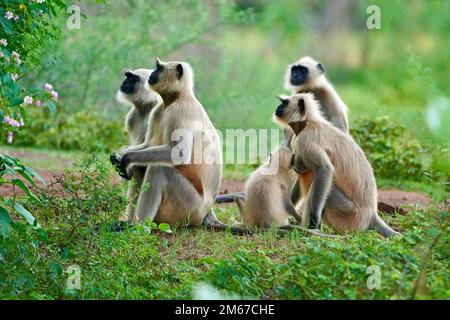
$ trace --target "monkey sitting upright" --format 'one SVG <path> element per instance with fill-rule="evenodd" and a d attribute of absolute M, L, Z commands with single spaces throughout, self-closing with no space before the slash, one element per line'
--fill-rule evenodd
<path fill-rule="evenodd" d="M 279 147 L 272 153 L 267 161 L 255 171 L 251 175 L 246 183 L 245 190 L 245 201 L 242 196 L 237 196 L 236 200 L 243 223 L 249 228 L 254 228 L 285 227 L 289 225 L 289 216 L 291 215 L 300 223 L 300 217 L 295 210 L 291 202 L 290 196 L 293 183 L 296 179 L 297 175 L 292 169 L 292 153 L 287 147 Z"/>
<path fill-rule="evenodd" d="M 302 186 L 302 199 L 304 203 L 302 215 L 302 225 L 314 229 L 320 228 L 322 217 L 324 221 L 342 231 L 361 231 L 369 229 L 375 229 L 386 237 L 399 234 L 393 230 L 377 215 L 377 188 L 372 168 L 361 149 L 351 136 L 342 132 L 324 118 L 320 112 L 319 105 L 310 92 L 304 94 L 296 94 L 290 97 L 280 96 L 282 103 L 276 110 L 274 119 L 283 125 L 291 127 L 295 134 L 291 144 L 295 155 L 294 166 L 299 173 L 309 169 L 313 171 L 312 179 L 307 184 Z"/>
<path fill-rule="evenodd" d="M 144 149 L 126 152 L 122 156 L 112 155 L 111 161 L 118 164 L 118 168 L 124 175 L 128 175 L 132 166 L 147 166 L 143 184 L 148 184 L 148 189 L 142 188 L 137 203 L 136 212 L 139 222 L 143 222 L 147 217 L 158 223 L 168 223 L 172 225 L 187 223 L 194 226 L 202 223 L 227 227 L 217 219 L 212 211 L 212 206 L 219 189 L 222 173 L 220 140 L 216 131 L 201 103 L 196 99 L 193 88 L 193 72 L 189 64 L 185 62 L 170 62 L 164 63 L 156 59 L 156 69 L 149 75 L 148 82 L 149 90 L 153 90 L 161 96 L 163 103 L 153 109 L 150 116 Z"/>
<path fill-rule="evenodd" d="M 129 137 L 129 146 L 123 148 L 118 152 L 122 154 L 134 150 L 142 149 L 145 138 L 148 128 L 149 117 L 152 109 L 157 105 L 162 103 L 161 98 L 156 93 L 146 89 L 145 86 L 150 75 L 153 70 L 147 69 L 138 69 L 133 71 L 129 70 L 125 70 L 123 74 L 126 77 L 116 94 L 117 101 L 124 103 L 130 106 L 130 110 L 127 115 L 125 121 L 125 127 Z M 127 206 L 126 215 L 121 217 L 121 220 L 134 220 L 134 210 L 145 173 L 146 166 L 135 166 L 132 170 L 133 181 L 130 181 L 127 192 Z"/>
<path fill-rule="evenodd" d="M 321 110 L 324 115 L 324 117 L 343 132 L 349 133 L 348 117 L 347 115 L 348 109 L 346 105 L 339 96 L 334 88 L 325 75 L 325 69 L 322 63 L 320 63 L 310 57 L 306 56 L 292 64 L 288 65 L 285 76 L 285 89 L 291 90 L 293 94 L 298 93 L 305 93 L 310 92 L 314 95 L 315 99 L 319 101 Z"/>

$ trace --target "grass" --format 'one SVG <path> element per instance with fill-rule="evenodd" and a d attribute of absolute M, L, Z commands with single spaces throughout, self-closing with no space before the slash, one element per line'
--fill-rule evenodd
<path fill-rule="evenodd" d="M 0 299 L 192 299 L 201 284 L 209 284 L 223 295 L 244 298 L 277 299 L 446 299 L 449 295 L 449 212 L 440 210 L 434 205 L 426 209 L 414 208 L 406 215 L 382 215 L 383 219 L 390 225 L 401 232 L 402 236 L 386 240 L 374 232 L 354 233 L 340 239 L 313 237 L 295 231 L 282 238 L 273 231 L 241 236 L 207 230 L 203 227 L 190 228 L 179 226 L 172 229 L 172 233 L 159 232 L 151 222 L 120 232 L 111 232 L 111 224 L 125 208 L 123 185 L 110 185 L 110 175 L 114 174 L 110 166 L 100 159 L 81 180 L 75 164 L 72 169 L 75 174 L 65 176 L 66 197 L 45 192 L 39 195 L 42 204 L 27 204 L 45 231 L 44 235 L 33 229 L 27 229 L 25 223 L 16 220 L 12 234 L 0 242 Z M 215 207 L 218 218 L 228 224 L 240 219 L 234 204 Z M 81 271 L 81 289 L 68 289 L 68 267 L 78 265 Z M 369 266 L 380 267 L 380 289 L 370 290 L 367 286 Z M 440 195 L 442 191 L 436 186 L 409 183 L 405 186 L 428 190 L 431 194 Z M 438 236 L 438 240 L 432 249 L 430 258 L 423 263 L 422 258 Z M 332 227 L 323 226 L 326 233 L 335 233 Z M 425 277 L 417 280 L 422 269 Z M 235 172 L 235 168 L 227 168 L 227 172 Z M 83 166 L 92 162 L 83 160 Z"/>
<path fill-rule="evenodd" d="M 199 283 L 208 283 L 219 289 L 223 294 L 236 295 L 241 298 L 300 299 L 411 299 L 420 268 L 426 268 L 425 281 L 415 298 L 444 299 L 449 297 L 448 249 L 448 213 L 414 211 L 407 216 L 383 217 L 392 225 L 403 232 L 403 237 L 387 240 L 372 232 L 354 234 L 342 239 L 311 237 L 295 232 L 281 238 L 272 232 L 261 233 L 251 236 L 236 236 L 226 232 L 215 232 L 201 228 L 176 228 L 172 234 L 156 233 L 147 226 L 141 226 L 118 233 L 110 232 L 108 222 L 96 233 L 91 234 L 86 230 L 83 236 L 76 239 L 66 246 L 60 245 L 61 225 L 50 220 L 44 226 L 52 237 L 44 248 L 38 249 L 30 270 L 25 266 L 15 266 L 16 274 L 7 268 L 12 267 L 9 255 L 3 257 L 4 263 L 0 265 L 0 272 L 6 276 L 0 283 L 0 298 L 127 299 L 190 299 Z M 68 290 L 65 286 L 68 275 L 62 272 L 70 265 L 81 265 L 81 290 Z M 366 284 L 368 278 L 367 269 L 371 264 L 381 268 L 381 289 L 369 290 Z M 421 258 L 438 232 L 442 234 L 427 265 L 421 265 Z M 230 207 L 219 210 L 219 218 L 228 222 L 237 217 L 236 209 Z M 33 275 L 33 284 L 27 289 L 18 281 L 12 286 L 13 279 L 23 277 L 30 271 Z"/>

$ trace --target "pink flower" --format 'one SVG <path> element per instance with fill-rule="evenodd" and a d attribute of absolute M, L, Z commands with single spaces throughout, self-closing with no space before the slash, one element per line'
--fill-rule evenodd
<path fill-rule="evenodd" d="M 3 122 L 8 124 L 12 127 L 19 127 L 21 126 L 19 121 L 13 119 L 8 116 L 4 116 Z"/>
<path fill-rule="evenodd" d="M 22 62 L 20 58 L 20 55 L 15 51 L 14 50 L 11 54 L 11 55 L 14 59 L 19 66 Z"/>
<path fill-rule="evenodd" d="M 16 22 L 19 21 L 20 17 L 19 16 L 15 16 L 14 19 Z"/>
<path fill-rule="evenodd" d="M 7 141 L 10 145 L 11 144 L 13 140 L 13 132 L 10 131 L 8 132 Z"/>
<path fill-rule="evenodd" d="M 0 45 L 4 46 L 5 48 L 8 44 L 8 43 L 6 39 L 0 39 Z"/>
<path fill-rule="evenodd" d="M 24 99 L 23 104 L 25 105 L 29 105 L 33 103 L 33 98 L 30 96 L 26 96 Z"/>
<path fill-rule="evenodd" d="M 14 18 L 14 14 L 10 11 L 7 11 L 5 14 L 5 18 L 8 20 L 10 20 Z"/>
<path fill-rule="evenodd" d="M 58 101 L 58 93 L 56 91 L 52 90 L 51 93 L 51 95 L 54 100 L 54 101 Z"/>
<path fill-rule="evenodd" d="M 44 85 L 44 89 L 50 92 L 53 90 L 53 86 L 51 84 L 47 83 Z"/>
<path fill-rule="evenodd" d="M 20 126 L 24 126 L 24 120 L 20 113 L 18 114 L 19 116 L 19 120 Z"/>
<path fill-rule="evenodd" d="M 15 83 L 18 78 L 18 75 L 16 74 L 11 74 L 11 78 Z"/>
<path fill-rule="evenodd" d="M 41 107 L 41 103 L 42 105 L 41 100 L 37 100 L 35 103 L 36 107 L 39 107 L 37 108 Z"/>

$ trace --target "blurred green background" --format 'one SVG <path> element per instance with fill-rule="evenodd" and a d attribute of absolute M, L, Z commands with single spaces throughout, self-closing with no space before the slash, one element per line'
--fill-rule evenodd
<path fill-rule="evenodd" d="M 120 73 L 123 68 L 153 67 L 155 56 L 165 60 L 183 60 L 191 63 L 196 73 L 196 93 L 218 129 L 233 128 L 276 128 L 270 118 L 277 103 L 275 95 L 286 92 L 283 88 L 283 76 L 287 65 L 305 55 L 311 55 L 324 64 L 330 80 L 349 107 L 351 126 L 360 115 L 373 118 L 384 115 L 406 127 L 423 145 L 441 148 L 448 145 L 448 131 L 444 124 L 448 119 L 450 89 L 447 85 L 450 71 L 450 1 L 390 0 L 366 1 L 353 0 L 331 1 L 294 0 L 274 1 L 252 0 L 180 1 L 108 0 L 105 4 L 85 1 L 79 4 L 87 19 L 81 20 L 81 30 L 68 30 L 65 25 L 68 14 L 61 17 L 59 24 L 63 31 L 60 41 L 54 45 L 53 55 L 58 58 L 48 60 L 42 69 L 30 76 L 29 83 L 46 81 L 54 84 L 60 94 L 58 116 L 34 110 L 28 124 L 31 128 L 22 133 L 15 144 L 48 148 L 69 149 L 90 148 L 85 144 L 95 144 L 105 151 L 112 151 L 127 142 L 122 127 L 127 107 L 115 102 L 115 93 L 122 80 Z M 369 4 L 377 4 L 381 10 L 381 30 L 367 30 L 366 21 L 369 15 L 366 11 Z M 441 112 L 434 120 L 440 140 L 433 134 L 426 122 L 428 105 Z M 443 110 L 447 112 L 446 121 L 441 115 Z"/>

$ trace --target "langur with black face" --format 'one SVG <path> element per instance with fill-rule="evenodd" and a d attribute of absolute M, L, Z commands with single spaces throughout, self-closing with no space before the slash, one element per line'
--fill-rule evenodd
<path fill-rule="evenodd" d="M 372 168 L 361 149 L 350 135 L 344 133 L 331 123 L 325 119 L 320 110 L 319 104 L 311 93 L 304 93 L 291 96 L 280 96 L 281 104 L 276 110 L 274 120 L 286 127 L 290 127 L 295 135 L 291 143 L 294 159 L 294 167 L 300 175 L 306 170 L 311 170 L 313 174 L 310 181 L 302 183 L 301 216 L 302 225 L 312 229 L 319 229 L 322 220 L 342 231 L 362 231 L 370 229 L 376 230 L 386 237 L 399 234 L 390 228 L 378 215 L 377 208 L 377 188 Z"/>
<path fill-rule="evenodd" d="M 194 74 L 189 64 L 185 62 L 162 62 L 157 59 L 156 68 L 150 75 L 148 79 L 148 89 L 156 92 L 161 96 L 163 103 L 153 108 L 149 120 L 148 129 L 143 149 L 127 151 L 122 155 L 111 155 L 111 161 L 118 164 L 119 170 L 126 176 L 130 175 L 130 169 L 134 166 L 148 166 L 142 183 L 149 186 L 141 189 L 136 208 L 137 221 L 141 223 L 148 218 L 158 223 L 167 223 L 171 225 L 184 224 L 195 226 L 203 223 L 212 226 L 227 227 L 217 219 L 211 209 L 219 189 L 222 173 L 222 160 L 220 140 L 215 129 L 203 107 L 195 96 L 193 88 L 194 82 Z"/>
<path fill-rule="evenodd" d="M 145 88 L 148 79 L 153 70 L 145 69 L 138 69 L 136 70 L 125 70 L 123 74 L 125 79 L 117 92 L 116 97 L 117 101 L 126 104 L 130 106 L 130 110 L 127 115 L 125 121 L 125 127 L 129 137 L 129 146 L 123 148 L 117 153 L 120 155 L 133 150 L 137 150 L 141 149 L 144 142 L 148 128 L 149 117 L 152 110 L 157 105 L 162 103 L 162 99 L 156 93 Z M 128 187 L 127 196 L 127 208 L 125 216 L 121 216 L 120 220 L 124 220 L 135 221 L 135 216 L 134 212 L 138 195 L 140 191 L 146 168 L 145 166 L 137 166 L 132 168 L 132 174 L 133 178 Z"/>
<path fill-rule="evenodd" d="M 311 92 L 320 103 L 320 107 L 323 113 L 324 117 L 344 133 L 349 133 L 348 116 L 347 117 L 348 109 L 332 85 L 326 77 L 324 65 L 307 56 L 300 59 L 295 63 L 288 65 L 285 75 L 285 80 L 284 85 L 286 90 L 291 90 L 293 94 Z M 294 185 L 292 192 L 292 201 L 296 204 L 301 197 L 299 184 L 303 183 L 301 181 Z M 299 179 L 308 181 L 312 179 L 312 172 L 307 170 L 301 175 L 299 175 Z M 285 128 L 285 142 L 288 143 L 292 140 L 293 133 L 290 128 Z"/>
<path fill-rule="evenodd" d="M 320 105 L 321 110 L 325 118 L 343 132 L 348 133 L 349 131 L 348 118 L 347 114 L 349 110 L 325 75 L 325 69 L 322 63 L 320 63 L 310 57 L 304 57 L 294 63 L 289 65 L 287 68 L 285 76 L 285 89 L 291 90 L 293 94 L 298 93 L 305 93 L 309 92 L 313 94 L 316 100 L 318 100 Z"/>

